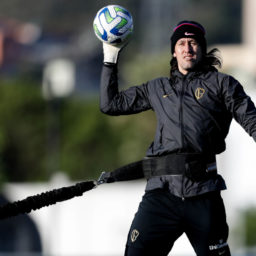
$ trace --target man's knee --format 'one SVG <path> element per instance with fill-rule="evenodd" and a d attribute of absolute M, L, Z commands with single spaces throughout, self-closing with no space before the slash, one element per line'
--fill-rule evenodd
<path fill-rule="evenodd" d="M 128 246 L 126 246 L 125 252 L 125 256 L 144 256 L 144 255 L 146 256 L 141 249 L 136 248 Z"/>
<path fill-rule="evenodd" d="M 127 246 L 126 245 L 125 256 L 167 256 L 168 254 L 168 252 L 160 247 L 161 248 L 153 248 L 149 250 L 147 250 L 143 248 L 138 248 Z"/>

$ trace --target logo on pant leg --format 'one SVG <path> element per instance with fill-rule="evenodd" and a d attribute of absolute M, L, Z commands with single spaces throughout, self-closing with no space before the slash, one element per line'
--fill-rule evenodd
<path fill-rule="evenodd" d="M 222 256 L 226 255 L 229 256 L 231 255 L 230 252 L 228 244 L 221 239 L 220 241 L 219 239 L 219 244 L 210 245 L 209 248 L 209 250 L 213 253 L 215 254 L 213 255 L 221 255 L 219 256 L 224 255 Z"/>
<path fill-rule="evenodd" d="M 131 233 L 131 241 L 134 242 L 135 242 L 137 238 L 139 235 L 139 231 L 135 229 L 133 229 Z"/>

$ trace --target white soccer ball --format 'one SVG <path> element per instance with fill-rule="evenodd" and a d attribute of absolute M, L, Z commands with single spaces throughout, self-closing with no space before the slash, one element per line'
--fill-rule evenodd
<path fill-rule="evenodd" d="M 131 14 L 124 8 L 118 5 L 109 5 L 104 7 L 98 11 L 95 17 L 93 24 L 94 31 L 97 37 L 102 41 L 109 44 L 119 44 L 127 40 L 131 35 L 133 31 L 133 20 Z"/>

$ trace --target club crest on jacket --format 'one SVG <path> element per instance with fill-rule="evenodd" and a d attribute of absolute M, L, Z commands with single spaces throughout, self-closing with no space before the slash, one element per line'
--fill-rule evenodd
<path fill-rule="evenodd" d="M 195 96 L 197 100 L 201 99 L 203 96 L 205 92 L 205 89 L 201 88 L 197 88 L 195 92 Z"/>

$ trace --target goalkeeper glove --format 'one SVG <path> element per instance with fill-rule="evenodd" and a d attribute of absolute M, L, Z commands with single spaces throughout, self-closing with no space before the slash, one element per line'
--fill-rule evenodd
<path fill-rule="evenodd" d="M 104 54 L 103 62 L 106 63 L 116 64 L 118 60 L 118 57 L 120 52 L 124 47 L 126 44 L 127 43 L 123 43 L 114 45 L 108 44 L 103 42 L 103 56 Z"/>

